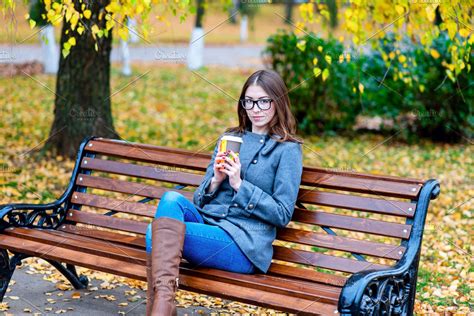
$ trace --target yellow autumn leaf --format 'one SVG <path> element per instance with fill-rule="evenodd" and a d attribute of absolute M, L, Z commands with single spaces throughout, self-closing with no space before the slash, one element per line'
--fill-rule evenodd
<path fill-rule="evenodd" d="M 76 39 L 74 37 L 70 37 L 68 40 L 68 42 L 71 46 L 75 46 L 76 44 Z"/>
<path fill-rule="evenodd" d="M 403 6 L 399 5 L 396 5 L 395 8 L 396 12 L 400 15 L 404 14 L 405 10 Z"/>
<path fill-rule="evenodd" d="M 406 57 L 403 55 L 399 55 L 398 59 L 400 63 L 404 63 L 406 61 Z"/>
<path fill-rule="evenodd" d="M 87 9 L 87 10 L 84 11 L 83 14 L 86 19 L 90 19 L 91 15 L 91 11 Z"/>
<path fill-rule="evenodd" d="M 317 48 L 319 52 L 322 52 L 323 51 L 323 47 L 322 46 L 318 46 L 318 48 Z"/>
<path fill-rule="evenodd" d="M 467 37 L 469 36 L 470 32 L 467 28 L 461 28 L 459 31 L 460 36 L 468 38 Z"/>
<path fill-rule="evenodd" d="M 99 32 L 99 28 L 95 23 L 91 28 L 91 30 L 93 34 L 97 34 Z"/>
<path fill-rule="evenodd" d="M 325 81 L 329 76 L 329 71 L 327 68 L 323 70 L 322 75 L 322 80 Z"/>
<path fill-rule="evenodd" d="M 115 23 L 115 21 L 113 20 L 108 20 L 106 23 L 106 30 L 108 31 L 114 27 Z"/>
<path fill-rule="evenodd" d="M 75 30 L 76 27 L 80 17 L 79 14 L 80 13 L 75 12 L 72 16 L 70 21 L 71 29 L 74 30 Z"/>
<path fill-rule="evenodd" d="M 31 19 L 29 21 L 30 28 L 33 29 L 36 25 L 36 21 L 35 21 Z"/>
<path fill-rule="evenodd" d="M 305 51 L 306 45 L 306 41 L 304 40 L 300 40 L 299 42 L 298 40 L 297 47 L 298 49 L 302 51 Z"/>
<path fill-rule="evenodd" d="M 321 69 L 316 67 L 316 68 L 313 69 L 313 72 L 316 78 L 321 74 Z"/>
<path fill-rule="evenodd" d="M 434 22 L 435 16 L 435 8 L 431 7 L 433 6 L 427 5 L 425 9 L 425 11 L 427 15 L 427 17 L 430 22 Z"/>
<path fill-rule="evenodd" d="M 344 57 L 342 53 L 339 57 L 339 63 L 343 63 L 344 61 Z"/>
<path fill-rule="evenodd" d="M 332 59 L 331 56 L 327 55 L 326 54 L 325 59 L 328 64 L 331 64 L 332 63 Z"/>
<path fill-rule="evenodd" d="M 316 66 L 318 62 L 318 58 L 316 57 L 314 57 L 313 61 L 313 65 Z"/>
<path fill-rule="evenodd" d="M 69 52 L 69 49 L 67 49 L 63 48 L 62 51 L 63 58 L 66 58 L 69 54 L 70 50 Z"/>
<path fill-rule="evenodd" d="M 359 83 L 358 86 L 358 88 L 361 94 L 363 94 L 364 90 L 364 85 L 361 83 Z"/>
<path fill-rule="evenodd" d="M 439 52 L 436 50 L 432 48 L 431 50 L 430 48 L 430 53 L 433 58 L 438 59 L 440 56 Z"/>
<path fill-rule="evenodd" d="M 446 21 L 446 27 L 448 31 L 448 34 L 451 40 L 452 39 L 455 37 L 457 29 L 457 25 L 456 22 L 452 21 L 448 21 L 447 23 Z"/>

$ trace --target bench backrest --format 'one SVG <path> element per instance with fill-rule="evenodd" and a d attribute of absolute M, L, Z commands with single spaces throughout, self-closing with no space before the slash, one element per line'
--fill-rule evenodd
<path fill-rule="evenodd" d="M 423 184 L 421 180 L 334 171 L 304 166 L 297 205 L 292 220 L 286 228 L 279 229 L 274 245 L 274 259 L 269 272 L 338 285 L 342 285 L 350 274 L 367 269 L 383 269 L 396 263 L 403 256 L 412 228 L 412 220 L 415 214 L 417 197 Z M 153 217 L 162 194 L 168 190 L 178 191 L 192 201 L 195 189 L 200 183 L 212 154 L 107 139 L 95 138 L 86 143 L 80 159 L 80 168 L 75 176 L 65 224 L 61 229 L 80 234 L 88 234 L 88 227 L 101 228 L 101 232 L 94 231 L 94 237 L 106 239 L 111 238 L 107 231 L 121 232 L 128 237 L 120 241 L 143 248 L 143 238 L 134 237 L 144 235 L 149 222 Z"/>

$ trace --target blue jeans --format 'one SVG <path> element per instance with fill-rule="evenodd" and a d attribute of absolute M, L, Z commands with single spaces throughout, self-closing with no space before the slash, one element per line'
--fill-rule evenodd
<path fill-rule="evenodd" d="M 182 256 L 194 267 L 205 267 L 247 274 L 254 273 L 257 269 L 241 250 L 228 233 L 218 226 L 214 225 L 206 224 L 194 204 L 181 194 L 174 191 L 168 191 L 163 194 L 159 204 L 154 218 L 164 216 L 176 219 L 185 223 L 186 229 Z M 152 245 L 151 238 L 152 233 L 151 224 L 148 227 L 146 235 L 146 251 L 150 254 Z"/>

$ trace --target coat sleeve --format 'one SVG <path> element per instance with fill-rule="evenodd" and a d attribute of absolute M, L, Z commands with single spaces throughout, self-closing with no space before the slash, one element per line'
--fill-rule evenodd
<path fill-rule="evenodd" d="M 210 162 L 207 167 L 206 172 L 201 183 L 198 188 L 194 192 L 193 199 L 193 203 L 201 208 L 211 200 L 214 198 L 219 188 L 218 188 L 212 192 L 204 193 L 207 189 L 211 182 L 213 175 L 214 177 L 214 172 L 213 167 L 215 158 L 217 154 L 219 145 L 220 137 L 216 143 Z"/>
<path fill-rule="evenodd" d="M 288 149 L 283 150 L 275 175 L 273 187 L 273 194 L 269 194 L 247 180 L 243 179 L 238 191 L 233 197 L 232 203 L 237 203 L 244 215 L 248 217 L 252 215 L 279 228 L 284 227 L 289 223 L 293 214 L 300 186 L 303 166 L 302 159 L 302 148 L 301 144 L 292 142 Z"/>

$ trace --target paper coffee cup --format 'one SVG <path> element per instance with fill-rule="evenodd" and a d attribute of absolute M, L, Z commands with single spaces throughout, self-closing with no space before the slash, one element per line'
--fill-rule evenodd
<path fill-rule="evenodd" d="M 237 155 L 239 155 L 241 146 L 242 142 L 243 144 L 243 140 L 241 137 L 226 135 L 225 135 L 221 138 L 220 143 L 218 149 L 219 152 L 223 152 L 227 150 L 231 150 L 232 151 Z M 235 158 L 230 155 L 230 152 L 227 156 L 234 160 L 235 162 Z M 219 160 L 218 163 L 220 163 L 224 162 L 223 160 Z"/>

